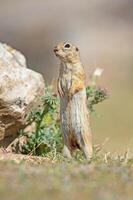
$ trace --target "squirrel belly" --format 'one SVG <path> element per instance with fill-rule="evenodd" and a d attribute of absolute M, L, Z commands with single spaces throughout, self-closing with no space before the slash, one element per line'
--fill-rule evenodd
<path fill-rule="evenodd" d="M 83 66 L 80 60 L 79 49 L 74 45 L 67 43 L 59 43 L 54 49 L 55 54 L 60 60 L 60 68 L 58 80 L 58 91 L 60 98 L 60 114 L 62 131 L 64 142 L 64 152 L 67 157 L 71 157 L 71 153 L 77 148 L 80 148 L 84 154 L 87 159 L 91 159 L 93 151 L 92 146 L 92 138 L 90 126 L 89 121 L 89 114 L 87 106 L 87 102 L 85 82 L 85 74 Z"/>
<path fill-rule="evenodd" d="M 72 98 L 68 99 L 65 97 L 61 97 L 60 102 L 60 112 L 62 128 L 62 131 L 64 135 L 64 140 L 67 146 L 72 150 L 76 149 L 77 147 L 81 149 L 87 144 L 90 146 L 92 138 L 91 137 L 91 131 L 89 127 L 89 117 L 87 109 L 86 98 L 86 92 L 85 88 L 81 90 L 73 95 Z"/>

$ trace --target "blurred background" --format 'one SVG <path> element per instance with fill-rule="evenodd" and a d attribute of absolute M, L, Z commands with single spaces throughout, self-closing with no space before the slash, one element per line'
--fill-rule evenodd
<path fill-rule="evenodd" d="M 96 106 L 97 115 L 92 115 L 91 120 L 93 132 L 94 143 L 102 143 L 106 138 L 110 138 L 108 142 L 104 147 L 106 151 L 121 153 L 125 152 L 128 149 L 133 154 L 133 0 L 102 0 L 98 1 L 94 0 L 54 0 L 4 0 L 0 0 L 0 41 L 6 43 L 19 50 L 26 56 L 29 68 L 31 68 L 43 74 L 46 81 L 50 83 L 52 79 L 57 79 L 59 66 L 59 62 L 53 53 L 53 48 L 59 41 L 69 41 L 77 45 L 80 49 L 82 61 L 85 67 L 86 73 L 89 81 L 89 77 L 96 67 L 104 68 L 104 72 L 98 84 L 108 89 L 110 94 L 109 100 L 106 101 Z"/>

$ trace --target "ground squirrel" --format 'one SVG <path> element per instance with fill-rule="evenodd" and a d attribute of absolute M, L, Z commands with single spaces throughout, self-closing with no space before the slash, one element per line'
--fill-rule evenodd
<path fill-rule="evenodd" d="M 77 148 L 81 149 L 83 152 L 86 158 L 89 159 L 92 157 L 92 138 L 91 131 L 89 123 L 89 114 L 87 106 L 86 90 L 85 83 L 85 74 L 83 66 L 80 60 L 79 49 L 75 46 L 69 43 L 59 43 L 54 49 L 55 55 L 59 58 L 61 62 L 59 75 L 58 82 L 58 90 L 60 98 L 60 109 L 61 125 L 63 134 L 64 144 L 64 153 L 67 157 L 71 157 L 71 153 Z"/>

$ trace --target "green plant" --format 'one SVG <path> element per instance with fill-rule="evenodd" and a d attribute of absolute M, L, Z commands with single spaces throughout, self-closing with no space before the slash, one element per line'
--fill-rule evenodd
<path fill-rule="evenodd" d="M 25 153 L 27 154 L 40 155 L 42 156 L 47 155 L 51 156 L 55 158 L 58 157 L 61 151 L 63 143 L 62 141 L 60 124 L 59 109 L 59 99 L 57 95 L 53 92 L 53 88 L 51 84 L 50 86 L 47 86 L 45 90 L 45 94 L 42 98 L 42 106 L 37 109 L 32 111 L 29 115 L 27 122 L 28 124 L 32 124 L 32 122 L 36 122 L 36 130 L 29 135 L 28 141 L 23 147 Z M 86 90 L 87 96 L 88 108 L 90 112 L 94 112 L 94 105 L 99 103 L 106 99 L 108 95 L 106 90 L 101 88 L 96 87 L 96 81 L 98 77 L 101 72 L 99 68 L 97 71 L 95 71 L 92 77 L 92 82 L 91 86 L 87 86 Z"/>
<path fill-rule="evenodd" d="M 27 122 L 29 124 L 33 123 L 31 122 L 36 122 L 36 131 L 31 134 L 26 145 L 23 146 L 25 153 L 31 153 L 35 155 L 43 155 L 41 156 L 48 154 L 49 152 L 53 152 L 53 154 L 56 154 L 60 152 L 62 147 L 62 141 L 60 128 L 59 113 L 59 101 L 58 97 L 54 94 L 52 90 L 52 86 L 48 86 L 47 88 L 46 86 L 45 94 L 42 99 L 42 107 L 32 111 L 29 116 Z"/>
<path fill-rule="evenodd" d="M 98 87 L 87 86 L 86 89 L 87 96 L 88 108 L 90 112 L 94 112 L 95 111 L 94 109 L 94 105 L 95 105 L 103 101 L 108 98 L 108 94 L 106 89 Z"/>

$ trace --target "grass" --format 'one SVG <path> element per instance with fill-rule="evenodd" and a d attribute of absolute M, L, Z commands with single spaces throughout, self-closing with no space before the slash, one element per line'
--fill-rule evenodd
<path fill-rule="evenodd" d="M 76 159 L 72 161 L 68 160 L 59 160 L 55 162 L 45 162 L 40 165 L 39 164 L 27 163 L 22 162 L 19 164 L 14 163 L 10 161 L 0 161 L 0 199 L 5 200 L 18 200 L 29 199 L 33 200 L 38 199 L 38 200 L 47 199 L 64 199 L 62 200 L 69 199 L 73 200 L 76 199 L 81 199 L 88 200 L 86 199 L 103 200 L 132 200 L 133 194 L 132 185 L 133 187 L 133 159 L 128 159 L 126 154 L 122 156 L 112 157 L 106 154 L 99 156 L 95 156 L 91 162 L 88 162 L 83 159 Z"/>

